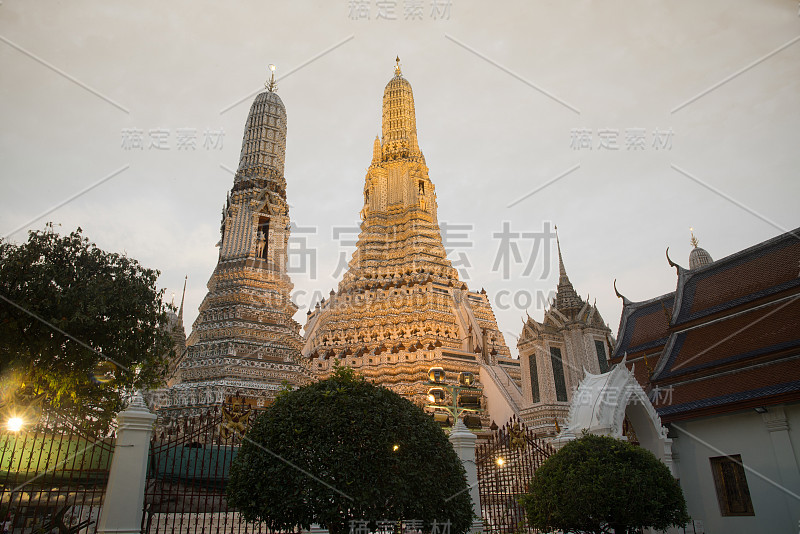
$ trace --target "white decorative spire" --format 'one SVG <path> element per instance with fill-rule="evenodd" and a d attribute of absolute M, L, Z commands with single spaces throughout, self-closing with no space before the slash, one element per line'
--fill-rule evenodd
<path fill-rule="evenodd" d="M 556 307 L 559 311 L 572 310 L 578 310 L 583 306 L 583 302 L 572 285 L 567 275 L 563 260 L 558 234 L 557 225 L 555 227 L 559 260 L 559 280 L 556 297 Z"/>

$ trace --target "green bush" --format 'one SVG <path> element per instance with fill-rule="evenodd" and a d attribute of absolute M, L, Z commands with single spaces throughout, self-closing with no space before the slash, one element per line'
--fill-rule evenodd
<path fill-rule="evenodd" d="M 468 531 L 472 518 L 472 509 L 463 467 L 445 434 L 422 409 L 392 391 L 369 383 L 349 369 L 338 368 L 330 378 L 283 394 L 253 423 L 233 464 L 227 490 L 228 500 L 247 520 L 262 520 L 272 529 L 309 528 L 312 523 L 320 524 L 335 534 L 349 532 L 351 520 L 377 521 L 382 520 L 423 520 L 428 529 L 434 520 L 440 524 L 450 520 L 452 534 L 459 534 Z"/>
<path fill-rule="evenodd" d="M 651 527 L 659 530 L 686 524 L 689 520 L 681 488 L 666 466 L 647 450 L 607 436 L 586 435 L 571 442 L 545 461 L 536 472 L 526 495 L 521 500 L 531 526 L 547 531 L 554 530 L 576 533 L 628 533 L 639 527 Z"/>

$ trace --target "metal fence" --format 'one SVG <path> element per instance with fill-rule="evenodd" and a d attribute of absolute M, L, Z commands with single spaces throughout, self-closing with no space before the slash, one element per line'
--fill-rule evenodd
<path fill-rule="evenodd" d="M 48 533 L 55 531 L 62 533 L 95 532 L 108 478 L 115 438 L 112 430 L 99 437 L 96 430 L 86 430 L 87 426 L 84 422 L 70 420 L 51 408 L 45 408 L 36 422 L 15 432 L 4 430 L 0 437 L 0 523 L 8 521 L 10 532 L 22 534 Z"/>
<path fill-rule="evenodd" d="M 264 525 L 244 521 L 236 511 L 228 507 L 225 496 L 225 489 L 232 464 L 239 450 L 243 434 L 250 428 L 256 413 L 255 409 L 235 404 L 211 407 L 202 415 L 185 415 L 179 411 L 160 414 L 152 439 L 148 464 L 142 523 L 142 532 L 148 534 L 166 533 L 173 534 L 225 532 L 231 534 L 269 533 Z"/>
<path fill-rule="evenodd" d="M 528 486 L 536 470 L 555 450 L 551 446 L 540 439 L 520 421 L 515 416 L 506 425 L 495 431 L 489 440 L 476 448 L 476 460 L 482 516 L 486 533 L 518 534 L 524 532 L 537 532 L 527 526 L 524 510 L 517 500 L 527 492 Z"/>

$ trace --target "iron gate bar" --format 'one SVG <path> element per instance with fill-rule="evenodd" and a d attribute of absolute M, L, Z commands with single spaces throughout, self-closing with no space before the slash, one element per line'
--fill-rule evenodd
<path fill-rule="evenodd" d="M 98 432 L 86 428 L 84 423 L 65 418 L 50 406 L 46 406 L 35 425 L 26 427 L 15 433 L 5 432 L 0 435 L 2 450 L 0 454 L 0 506 L 11 518 L 11 533 L 29 532 L 37 528 L 49 531 L 55 528 L 71 528 L 94 533 L 106 486 L 115 439 L 113 432 L 103 438 Z"/>
<path fill-rule="evenodd" d="M 242 439 L 236 432 L 224 437 L 220 427 L 225 420 L 223 410 L 236 410 L 238 405 L 227 404 L 208 408 L 201 414 L 187 414 L 178 410 L 160 413 L 151 442 L 141 531 L 146 534 L 213 534 L 220 532 L 235 534 L 272 534 L 262 523 L 244 522 L 237 511 L 228 506 L 225 496 L 225 487 L 230 474 L 230 469 Z M 249 417 L 245 431 L 252 425 L 254 417 Z"/>
<path fill-rule="evenodd" d="M 555 450 L 532 432 L 514 415 L 506 425 L 494 432 L 487 442 L 478 446 L 476 450 L 476 463 L 478 475 L 481 510 L 486 532 L 493 534 L 517 534 L 523 532 L 538 532 L 528 527 L 524 510 L 518 502 L 519 497 L 526 493 L 528 485 L 536 470 Z M 502 458 L 504 462 L 501 466 L 496 463 L 498 458 Z"/>

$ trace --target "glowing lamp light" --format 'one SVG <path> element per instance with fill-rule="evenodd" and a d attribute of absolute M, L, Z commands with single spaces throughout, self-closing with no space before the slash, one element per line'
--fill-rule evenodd
<path fill-rule="evenodd" d="M 470 372 L 460 372 L 459 375 L 459 383 L 464 386 L 471 386 L 474 384 L 475 380 L 474 374 Z"/>
<path fill-rule="evenodd" d="M 427 397 L 428 401 L 433 404 L 437 403 L 439 401 L 443 401 L 445 396 L 443 388 L 434 387 L 436 388 L 430 388 L 428 392 Z"/>
<path fill-rule="evenodd" d="M 7 422 L 7 427 L 10 431 L 15 432 L 20 431 L 24 423 L 22 418 L 18 417 L 11 417 Z"/>
<path fill-rule="evenodd" d="M 502 467 L 504 466 L 506 462 L 504 458 L 500 457 L 498 457 L 495 462 L 498 466 L 498 467 Z"/>
<path fill-rule="evenodd" d="M 429 370 L 429 377 L 430 381 L 436 383 L 440 383 L 444 382 L 445 378 L 445 371 L 440 367 L 434 367 Z"/>

